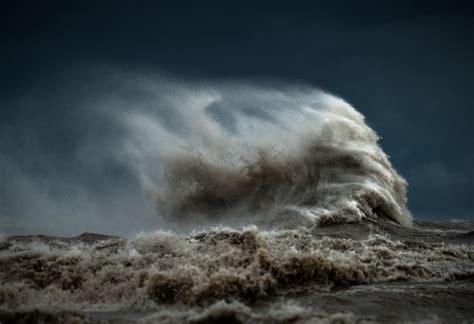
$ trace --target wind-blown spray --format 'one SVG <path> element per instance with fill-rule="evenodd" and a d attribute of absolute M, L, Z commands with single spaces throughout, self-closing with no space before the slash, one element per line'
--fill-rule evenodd
<path fill-rule="evenodd" d="M 318 90 L 306 88 L 290 88 L 278 89 L 237 84 L 195 86 L 168 83 L 152 88 L 162 97 L 157 105 L 162 109 L 158 115 L 152 111 L 128 114 L 126 120 L 134 135 L 130 151 L 135 152 L 135 158 L 143 183 L 153 194 L 159 213 L 166 219 L 177 222 L 189 221 L 236 222 L 288 227 L 295 224 L 314 225 L 332 223 L 358 222 L 364 219 L 387 218 L 405 226 L 411 226 L 411 216 L 406 207 L 406 182 L 392 167 L 387 157 L 377 143 L 378 136 L 365 122 L 363 116 L 344 100 Z M 143 152 L 155 146 L 157 154 L 151 156 Z"/>

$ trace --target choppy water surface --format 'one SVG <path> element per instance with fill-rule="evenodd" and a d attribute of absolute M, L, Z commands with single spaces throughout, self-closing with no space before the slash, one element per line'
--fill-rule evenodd
<path fill-rule="evenodd" d="M 474 319 L 474 245 L 474 225 L 469 222 L 436 223 L 417 220 L 411 230 L 388 221 L 327 226 L 293 230 L 261 230 L 253 226 L 239 230 L 213 228 L 184 235 L 162 232 L 151 233 L 132 239 L 86 234 L 73 238 L 62 238 L 42 236 L 10 237 L 2 239 L 0 257 L 0 287 L 1 319 L 5 322 L 15 322 L 32 318 L 60 322 L 117 322 L 206 322 L 210 321 L 251 322 L 377 322 L 418 322 L 422 320 L 438 322 L 468 322 Z"/>

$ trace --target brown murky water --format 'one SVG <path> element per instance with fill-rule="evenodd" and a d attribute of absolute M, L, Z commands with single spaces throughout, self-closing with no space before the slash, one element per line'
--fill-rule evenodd
<path fill-rule="evenodd" d="M 455 222 L 437 223 L 426 221 L 415 221 L 414 227 L 410 229 L 383 221 L 288 230 L 262 230 L 254 226 L 238 230 L 219 227 L 181 235 L 170 232 L 156 232 L 129 239 L 87 233 L 74 238 L 64 238 L 41 236 L 3 237 L 0 243 L 0 320 L 4 323 L 33 322 L 80 323 L 84 322 L 125 323 L 183 322 L 200 323 L 215 322 L 254 323 L 363 323 L 368 322 L 401 323 L 471 323 L 474 319 L 474 224 L 470 222 Z"/>

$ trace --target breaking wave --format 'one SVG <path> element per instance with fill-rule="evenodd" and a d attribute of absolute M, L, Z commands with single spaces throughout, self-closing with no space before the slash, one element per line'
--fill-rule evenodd
<path fill-rule="evenodd" d="M 345 101 L 322 91 L 306 88 L 286 88 L 282 89 L 234 84 L 197 86 L 168 83 L 150 89 L 160 95 L 159 113 L 143 111 L 128 113 L 125 120 L 132 131 L 132 139 L 129 143 L 129 152 L 134 152 L 134 161 L 143 184 L 155 199 L 158 211 L 166 219 L 172 222 L 195 224 L 201 222 L 253 224 L 283 228 L 299 225 L 311 226 L 332 223 L 358 222 L 364 219 L 388 219 L 405 226 L 411 226 L 412 218 L 406 207 L 406 182 L 392 167 L 387 157 L 377 143 L 378 135 L 364 122 L 364 117 Z M 150 154 L 150 148 L 156 148 L 155 154 Z"/>

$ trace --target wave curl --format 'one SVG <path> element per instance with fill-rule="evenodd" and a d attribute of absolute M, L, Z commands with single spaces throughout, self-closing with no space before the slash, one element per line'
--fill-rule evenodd
<path fill-rule="evenodd" d="M 168 84 L 168 97 L 159 115 L 152 116 L 143 112 L 135 113 L 127 119 L 135 131 L 134 151 L 143 153 L 143 148 L 154 142 L 159 149 L 158 169 L 149 161 L 144 161 L 145 154 L 137 154 L 143 181 L 153 194 L 159 213 L 166 219 L 176 222 L 217 221 L 225 223 L 226 219 L 238 219 L 260 225 L 274 225 L 279 222 L 286 227 L 296 224 L 312 225 L 357 222 L 367 219 L 386 218 L 408 227 L 412 225 L 412 217 L 406 206 L 406 182 L 394 169 L 378 144 L 378 136 L 365 122 L 364 117 L 344 100 L 318 90 L 305 88 L 277 89 L 245 85 L 193 86 L 180 86 L 178 91 Z"/>

